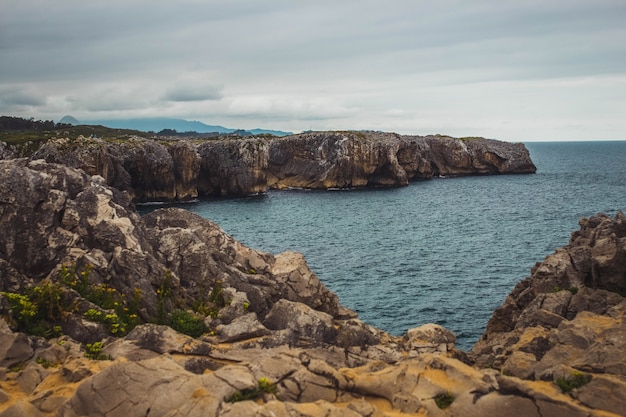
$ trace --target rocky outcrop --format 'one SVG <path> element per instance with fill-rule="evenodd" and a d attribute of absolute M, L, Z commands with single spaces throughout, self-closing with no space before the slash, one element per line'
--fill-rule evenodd
<path fill-rule="evenodd" d="M 128 192 L 132 200 L 140 202 L 151 201 L 172 201 L 187 200 L 198 196 L 198 178 L 200 171 L 201 159 L 193 145 L 186 141 L 162 142 L 136 137 L 120 142 L 108 142 L 100 139 L 80 137 L 74 140 L 66 139 L 57 139 L 46 142 L 32 155 L 32 159 L 43 159 L 51 163 L 56 163 L 83 170 L 90 175 L 98 175 L 104 178 L 107 184 L 119 190 Z"/>
<path fill-rule="evenodd" d="M 575 398 L 562 393 L 553 383 L 542 381 L 529 382 L 491 370 L 479 370 L 440 353 L 424 353 L 408 358 L 397 353 L 393 361 L 381 361 L 364 354 L 357 357 L 338 347 L 312 348 L 280 346 L 269 349 L 256 346 L 250 342 L 214 344 L 180 335 L 163 326 L 143 325 L 124 338 L 108 343 L 103 350 L 107 360 L 94 361 L 83 357 L 79 345 L 66 337 L 47 341 L 30 338 L 36 348 L 31 353 L 31 359 L 3 371 L 0 381 L 0 416 L 24 415 L 93 416 L 242 416 L 247 415 L 300 416 L 405 416 L 414 415 L 437 416 L 494 416 L 509 415 L 539 417 L 558 415 L 607 417 L 620 415 L 621 393 L 612 389 L 610 377 L 595 379 L 587 385 L 597 384 L 590 393 L 580 389 Z M 602 400 L 593 393 L 608 395 Z M 0 339 L 7 337 L 0 329 Z"/>
<path fill-rule="evenodd" d="M 577 379 L 585 384 L 573 394 L 586 404 L 617 413 L 626 410 L 625 396 L 616 393 L 626 392 L 626 322 L 624 318 L 626 311 L 626 231 L 626 217 L 620 212 L 613 218 L 601 214 L 580 221 L 580 230 L 573 233 L 568 246 L 558 250 L 533 268 L 531 276 L 518 284 L 502 306 L 495 311 L 482 338 L 473 348 L 472 354 L 477 365 L 501 370 L 505 374 L 531 380 L 550 381 Z"/>
<path fill-rule="evenodd" d="M 141 320 L 149 321 L 159 314 L 173 310 L 193 308 L 210 314 L 210 326 L 226 325 L 243 312 L 255 313 L 259 321 L 263 321 L 275 304 L 282 299 L 301 303 L 322 314 L 337 318 L 351 318 L 354 314 L 339 306 L 337 297 L 326 288 L 308 268 L 302 256 L 289 253 L 274 255 L 251 250 L 224 233 L 218 226 L 187 211 L 173 208 L 156 211 L 142 218 L 135 213 L 126 194 L 105 186 L 102 178 L 56 164 L 20 159 L 0 162 L 0 291 L 19 293 L 43 282 L 61 286 L 53 286 L 75 310 L 53 317 L 66 333 L 81 341 L 90 341 L 101 336 L 101 332 L 89 331 L 90 325 L 84 323 L 84 314 L 89 310 L 98 308 L 90 298 L 101 299 L 100 291 L 109 289 L 116 301 L 134 309 Z"/>
<path fill-rule="evenodd" d="M 129 193 L 131 200 L 138 202 L 187 200 L 204 195 L 246 195 L 264 192 L 271 188 L 311 188 L 315 189 L 390 186 L 403 186 L 414 180 L 429 179 L 436 176 L 481 175 L 536 172 L 525 145 L 478 138 L 458 139 L 445 136 L 405 136 L 389 133 L 359 132 L 314 132 L 279 138 L 262 137 L 219 140 L 180 140 L 158 141 L 136 137 L 122 141 L 107 141 L 95 138 L 55 139 L 47 141 L 37 150 L 29 154 L 32 158 L 82 169 L 89 174 L 102 176 L 108 185 Z M 0 148 L 0 159 L 24 155 L 5 146 Z"/>
<path fill-rule="evenodd" d="M 432 324 L 409 330 L 403 337 L 393 337 L 360 321 L 354 312 L 345 309 L 308 268 L 302 255 L 290 252 L 274 255 L 249 249 L 224 233 L 218 226 L 181 209 L 161 209 L 141 218 L 134 212 L 127 194 L 105 186 L 103 178 L 57 164 L 22 159 L 0 162 L 0 394 L 0 416 L 240 416 L 245 415 L 302 416 L 502 416 L 619 416 L 625 408 L 624 311 L 624 215 L 586 219 L 570 244 L 533 270 L 533 276 L 521 283 L 489 325 L 488 332 L 469 357 L 454 348 L 455 335 L 440 326 Z M 489 369 L 472 366 L 471 358 L 481 365 L 489 361 Z"/>

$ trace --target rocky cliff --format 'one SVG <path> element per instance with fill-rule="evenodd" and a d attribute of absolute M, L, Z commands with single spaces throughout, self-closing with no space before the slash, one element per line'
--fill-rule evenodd
<path fill-rule="evenodd" d="M 624 415 L 626 410 L 626 301 L 626 217 L 620 212 L 613 218 L 603 215 L 580 220 L 580 230 L 573 233 L 568 245 L 558 250 L 533 268 L 532 275 L 519 283 L 500 308 L 495 311 L 482 338 L 473 348 L 472 354 L 477 365 L 501 370 L 505 374 L 534 381 L 570 381 L 585 385 L 572 395 L 587 406 L 600 408 Z"/>
<path fill-rule="evenodd" d="M 224 233 L 218 226 L 181 209 L 163 209 L 141 218 L 133 210 L 127 195 L 107 186 L 103 178 L 57 164 L 21 159 L 0 162 L 0 416 L 31 416 L 397 416 L 403 415 L 454 416 L 617 416 L 625 410 L 624 325 L 625 229 L 624 215 L 586 219 L 570 244 L 536 267 L 531 278 L 521 282 L 489 324 L 489 328 L 470 356 L 454 348 L 455 335 L 438 325 L 426 325 L 395 338 L 364 323 L 318 280 L 301 255 L 290 252 L 276 255 L 250 250 Z"/>
<path fill-rule="evenodd" d="M 26 156 L 81 169 L 91 175 L 99 174 L 108 185 L 128 193 L 135 202 L 187 200 L 202 195 L 245 195 L 263 192 L 270 188 L 344 188 L 374 186 L 404 186 L 411 181 L 445 176 L 532 173 L 535 168 L 524 145 L 479 138 L 456 139 L 444 136 L 403 136 L 389 133 L 357 132 L 314 132 L 280 138 L 264 137 L 218 140 L 182 140 L 160 141 L 136 137 L 125 140 L 107 140 L 80 137 L 76 139 L 50 139 L 35 150 L 0 146 L 0 158 Z"/>

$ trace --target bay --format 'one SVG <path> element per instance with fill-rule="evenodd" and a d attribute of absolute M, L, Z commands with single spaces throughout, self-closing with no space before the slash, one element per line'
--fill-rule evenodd
<path fill-rule="evenodd" d="M 181 206 L 217 223 L 229 234 L 252 248 L 273 253 L 291 250 L 303 253 L 310 267 L 327 286 L 338 295 L 342 304 L 358 312 L 361 319 L 392 334 L 401 335 L 408 329 L 427 323 L 438 323 L 456 332 L 458 348 L 469 350 L 484 331 L 488 319 L 517 283 L 530 274 L 530 268 L 558 248 L 567 245 L 571 232 L 578 229 L 578 219 L 603 212 L 613 216 L 618 210 L 626 211 L 626 141 L 608 142 L 564 142 L 526 143 L 538 170 L 536 174 L 453 178 L 415 182 L 407 187 L 329 191 L 271 191 L 264 195 L 231 199 L 205 199 Z"/>

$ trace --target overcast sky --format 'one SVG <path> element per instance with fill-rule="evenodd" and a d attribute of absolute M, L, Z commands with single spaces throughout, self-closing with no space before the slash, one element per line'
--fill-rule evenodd
<path fill-rule="evenodd" d="M 245 0 L 166 1 L 156 0 L 0 0 L 0 114 L 58 120 L 68 114 L 81 120 L 160 116 L 185 118 L 235 128 L 263 128 L 287 130 L 368 129 L 413 134 L 448 134 L 454 136 L 482 136 L 512 141 L 626 139 L 626 0 L 429 0 Z"/>

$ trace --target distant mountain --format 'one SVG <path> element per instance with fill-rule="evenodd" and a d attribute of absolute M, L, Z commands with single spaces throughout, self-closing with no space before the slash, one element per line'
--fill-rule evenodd
<path fill-rule="evenodd" d="M 170 118 L 143 118 L 121 119 L 110 120 L 104 119 L 79 121 L 71 116 L 65 116 L 58 122 L 76 125 L 102 125 L 111 128 L 129 129 L 147 132 L 159 132 L 165 129 L 172 129 L 178 132 L 216 133 L 233 133 L 242 129 L 234 129 L 216 125 L 208 125 L 199 121 L 190 121 L 182 119 Z M 256 135 L 261 134 L 272 134 L 276 136 L 285 136 L 293 133 L 276 130 L 255 129 L 245 131 Z"/>
<path fill-rule="evenodd" d="M 65 115 L 61 120 L 60 119 L 58 123 L 75 125 L 79 125 L 80 123 L 77 119 L 69 115 Z"/>

